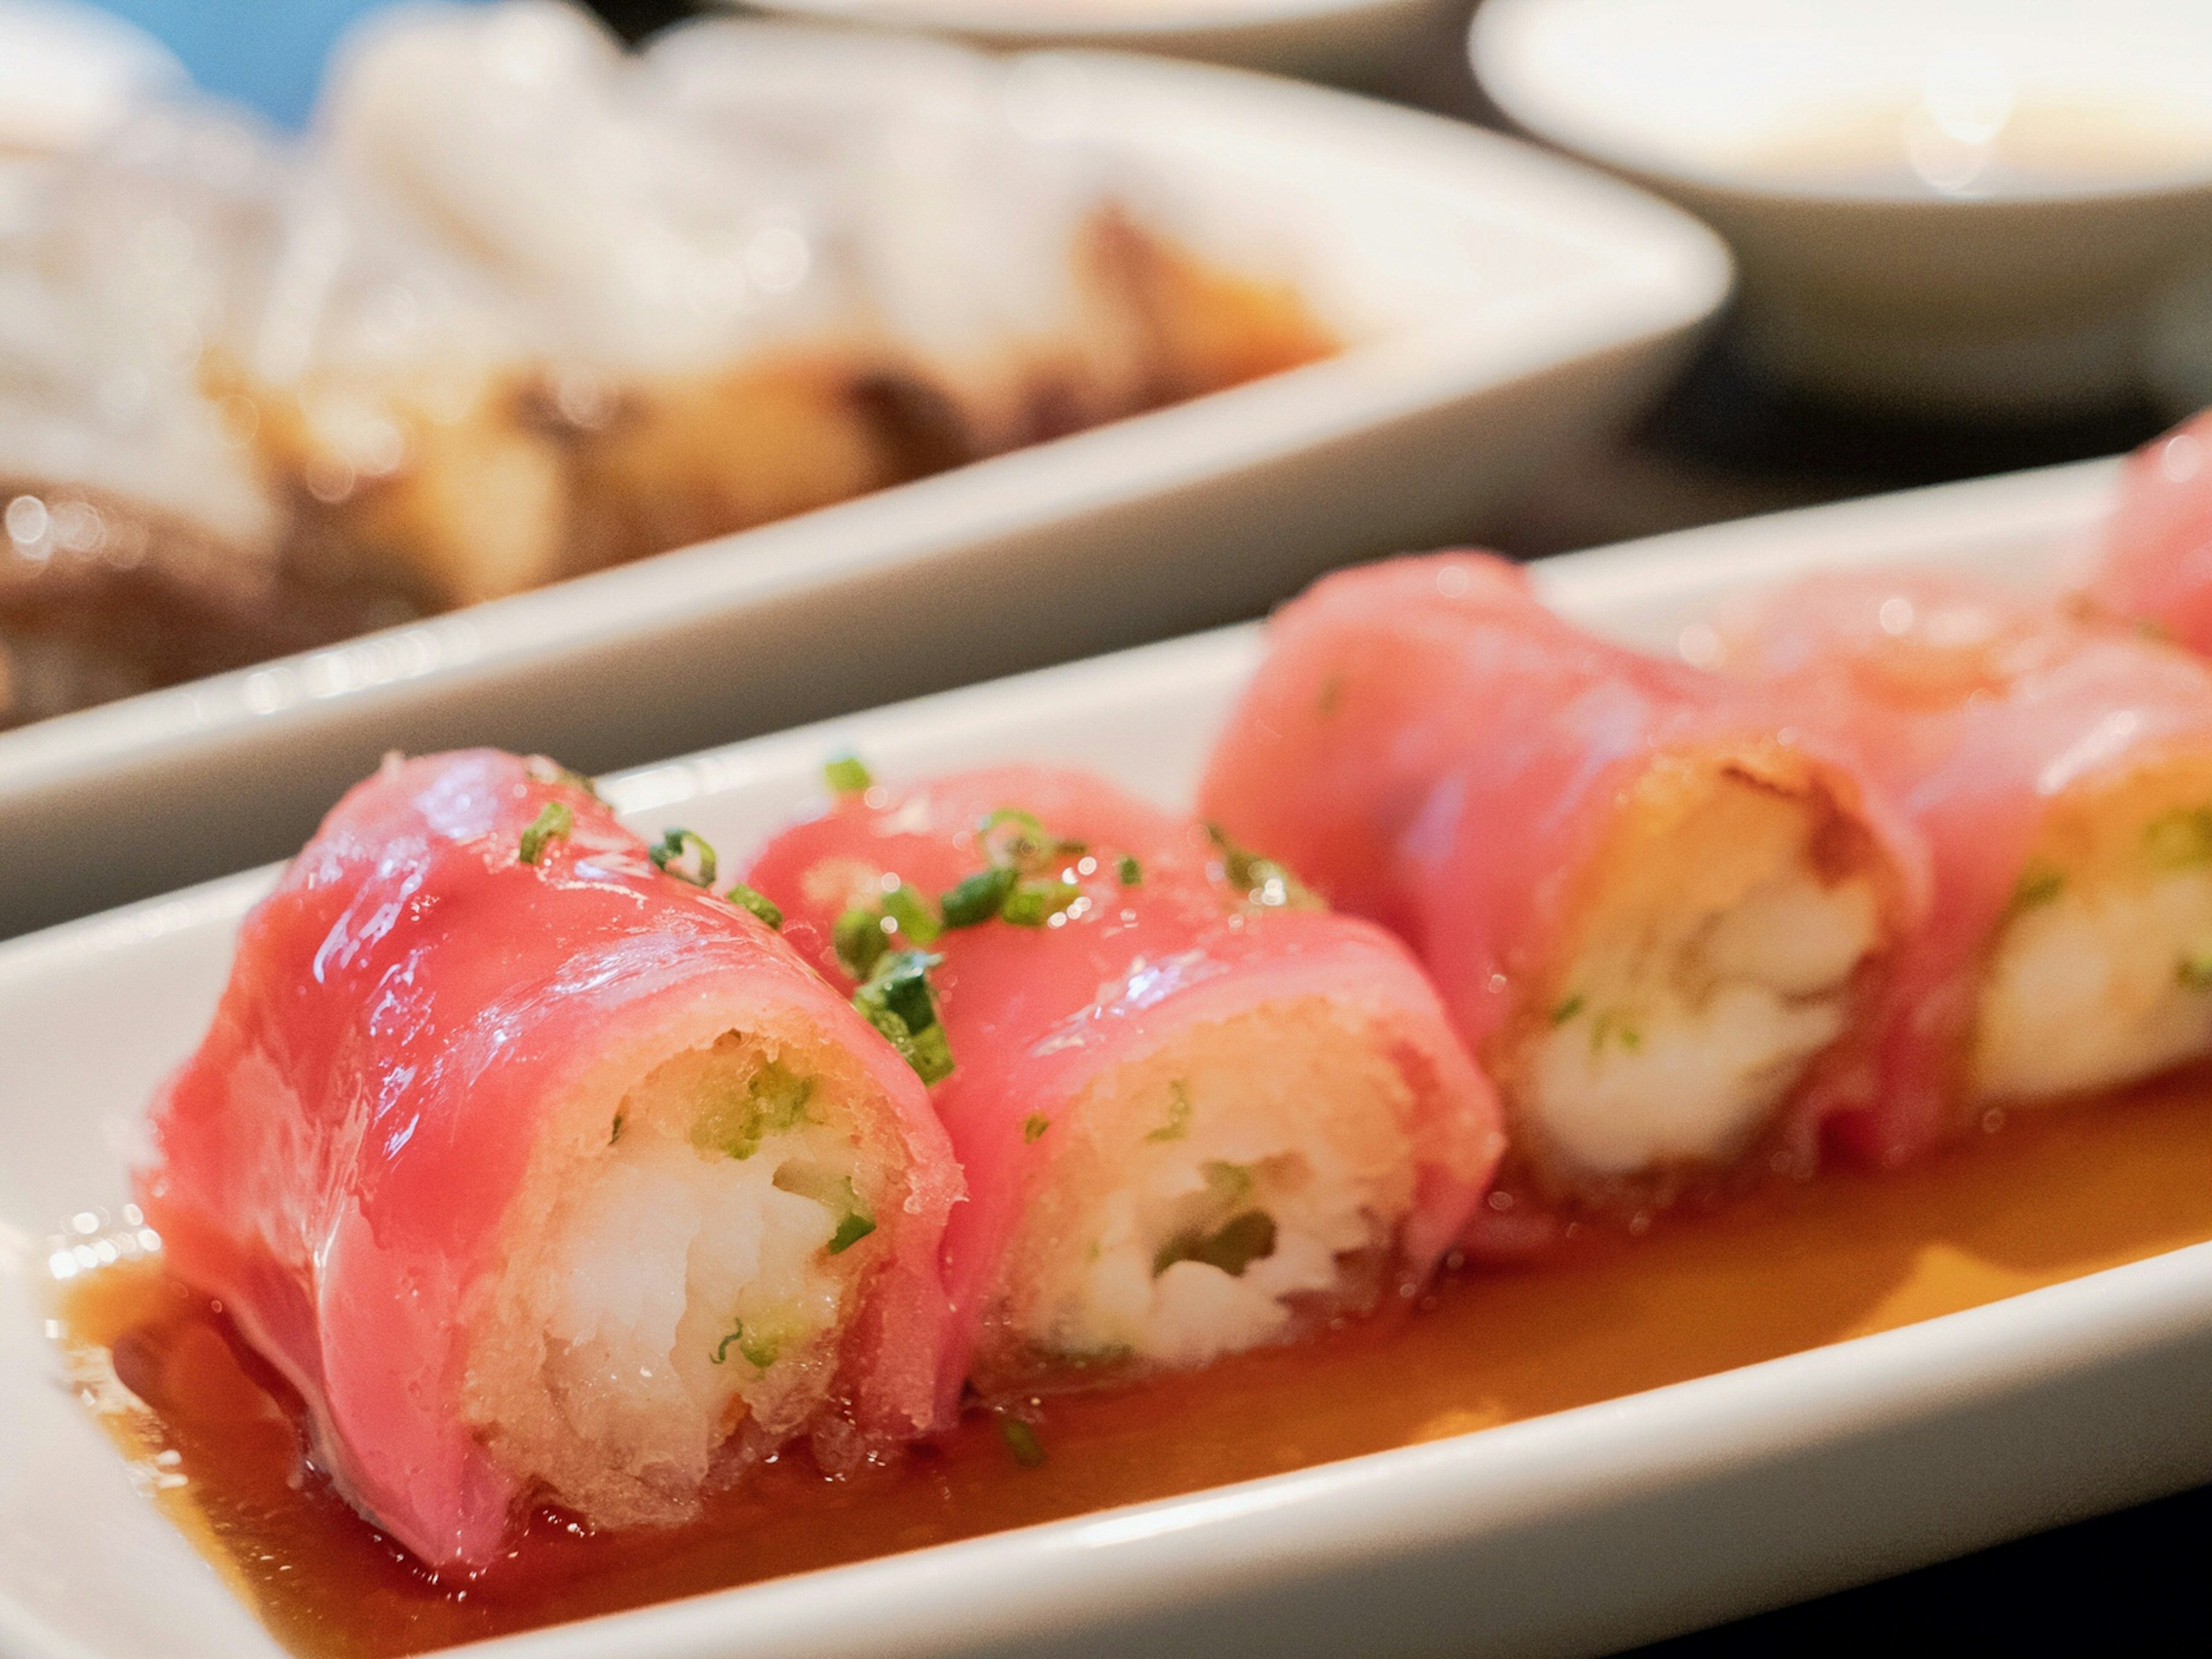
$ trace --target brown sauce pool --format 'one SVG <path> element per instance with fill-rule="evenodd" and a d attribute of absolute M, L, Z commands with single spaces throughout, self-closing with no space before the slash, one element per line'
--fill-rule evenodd
<path fill-rule="evenodd" d="M 1412 1317 L 1354 1326 L 1298 1348 L 1243 1356 L 1192 1376 L 1047 1401 L 1035 1416 L 1042 1462 L 1018 1460 L 995 1419 L 975 1412 L 948 1443 L 889 1470 L 831 1482 L 799 1455 L 762 1468 L 678 1533 L 589 1535 L 550 1511 L 538 1515 L 511 1558 L 473 1578 L 440 1583 L 362 1522 L 303 1462 L 297 1401 L 235 1342 L 221 1315 L 149 1264 L 123 1264 L 72 1284 L 62 1310 L 70 1370 L 158 1501 L 288 1646 L 314 1659 L 403 1655 L 1431 1440 L 1669 1384 L 1964 1309 L 2212 1238 L 2212 1084 L 2199 1079 L 2066 1110 L 2014 1115 L 2001 1131 L 1913 1169 L 1889 1175 L 1838 1174 L 1765 1193 L 1717 1214 L 1663 1222 L 1641 1239 L 1586 1237 L 1541 1268 L 1449 1275 Z"/>

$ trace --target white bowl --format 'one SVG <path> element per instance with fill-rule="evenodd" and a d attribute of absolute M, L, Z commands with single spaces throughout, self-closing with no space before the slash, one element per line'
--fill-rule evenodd
<path fill-rule="evenodd" d="M 2184 0 L 1486 0 L 1471 29 L 1475 73 L 1489 96 L 1525 130 L 1650 183 L 1718 227 L 1742 259 L 1745 337 L 1783 374 L 1847 400 L 1954 413 L 2045 415 L 2125 398 L 2142 384 L 2151 312 L 2212 234 L 2212 6 Z"/>
<path fill-rule="evenodd" d="M 1960 1313 L 1696 1381 L 1463 1437 L 507 1638 L 480 1650 L 507 1659 L 829 1659 L 830 1656 L 1357 1655 L 1600 1651 L 1834 1589 L 2212 1479 L 2212 1246 L 2198 1246 Z M 102 1433 L 59 1387 L 39 1327 L 46 1232 L 70 1212 L 123 1201 L 120 1157 L 155 1080 L 195 1042 L 216 1000 L 240 915 L 273 878 L 265 870 L 0 946 L 0 1051 L 9 1057 L 7 1152 L 0 1164 L 0 1650 L 13 1659 L 276 1659 L 276 1646 L 131 1481 Z M 608 787 L 641 829 L 679 818 L 732 849 L 753 842 L 815 790 L 823 755 L 851 744 L 892 775 L 1020 758 L 1091 765 L 1163 801 L 1188 800 L 1214 729 L 1258 657 L 1257 630 L 1243 627 L 944 696 L 629 774 Z M 1538 567 L 1546 595 L 1573 616 L 1628 640 L 1662 648 L 1706 609 L 1744 588 L 1810 568 L 1907 560 L 2046 580 L 2079 556 L 2109 513 L 2117 471 L 2102 462 L 1696 531 Z"/>
<path fill-rule="evenodd" d="M 1554 452 L 1630 419 L 1727 294 L 1731 266 L 1717 239 L 1666 204 L 1507 138 L 1316 88 L 1158 58 L 1070 53 L 1018 60 L 1009 91 L 1160 184 L 1144 206 L 1197 248 L 1233 259 L 1244 237 L 1273 247 L 1354 345 L 1312 366 L 708 544 L 298 658 L 0 733 L 0 936 L 259 861 L 299 844 L 335 793 L 385 751 L 490 740 L 594 770 L 1256 613 L 1333 562 L 1463 535 Z M 792 49 L 842 55 L 857 76 L 898 43 L 870 34 L 757 23 Z"/>
<path fill-rule="evenodd" d="M 1475 0 L 723 0 L 723 3 L 816 20 L 951 35 L 991 47 L 1100 47 L 1152 52 L 1302 76 L 1341 85 L 1375 82 L 1405 67 L 1415 53 L 1456 33 Z"/>

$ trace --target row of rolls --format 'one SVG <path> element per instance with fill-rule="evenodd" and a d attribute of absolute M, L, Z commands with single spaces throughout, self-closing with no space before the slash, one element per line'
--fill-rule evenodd
<path fill-rule="evenodd" d="M 0 149 L 0 728 L 324 643 L 747 528 L 1304 362 L 1335 348 L 1267 226 L 1230 226 L 1202 252 L 1176 183 L 1100 139 L 1020 65 L 949 46 L 701 19 L 629 53 L 580 6 L 555 0 L 393 7 L 359 27 L 339 51 L 307 135 L 276 135 L 216 100 L 158 88 L 37 149 Z"/>
<path fill-rule="evenodd" d="M 1435 1272 L 1540 1261 L 1572 1224 L 1622 1231 L 1839 1163 L 1891 1167 L 1986 1131 L 2007 1111 L 2109 1091 L 2192 1062 L 2212 1048 L 2212 677 L 2188 618 L 2212 612 L 2212 473 L 2188 466 L 2212 432 L 2183 432 L 2137 460 L 2114 545 L 2087 588 L 2056 598 L 1926 573 L 1814 575 L 1686 634 L 1695 662 L 1638 653 L 1547 611 L 1518 569 L 1480 553 L 1412 557 L 1332 575 L 1277 614 L 1186 817 L 1079 772 L 1026 765 L 891 784 L 841 758 L 813 805 L 735 871 L 686 830 L 641 840 L 572 773 L 491 750 L 398 759 L 350 793 L 248 920 L 210 1032 L 158 1097 L 138 1198 L 175 1273 L 222 1304 L 311 1408 L 315 1457 L 361 1510 L 434 1568 L 484 1566 L 538 1504 L 605 1527 L 668 1524 L 795 1442 L 836 1475 L 945 1430 L 969 1404 L 1183 1368 L 1417 1299 Z"/>

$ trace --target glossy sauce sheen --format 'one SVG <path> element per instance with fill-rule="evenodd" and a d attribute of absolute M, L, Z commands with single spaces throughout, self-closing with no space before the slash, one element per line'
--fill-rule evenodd
<path fill-rule="evenodd" d="M 1300 1348 L 1243 1356 L 1194 1376 L 1047 1400 L 1030 1414 L 1044 1461 L 1025 1467 L 996 1420 L 974 1412 L 950 1443 L 890 1470 L 833 1483 L 793 1459 L 761 1469 L 683 1532 L 585 1537 L 556 1516 L 540 1514 L 513 1557 L 473 1579 L 436 1582 L 362 1522 L 303 1462 L 297 1407 L 268 1369 L 239 1350 L 219 1312 L 149 1266 L 119 1266 L 76 1283 L 64 1308 L 70 1369 L 158 1500 L 289 1647 L 307 1656 L 405 1654 L 1455 1435 L 1650 1389 L 1913 1322 L 2212 1238 L 2212 1082 L 2201 1077 L 2104 1103 L 2012 1117 L 1979 1141 L 1893 1175 L 1837 1174 L 1770 1190 L 1718 1214 L 1663 1221 L 1643 1238 L 1586 1237 L 1541 1269 L 1449 1276 L 1412 1316 L 1350 1327 Z M 100 1387 L 112 1369 L 138 1399 Z"/>

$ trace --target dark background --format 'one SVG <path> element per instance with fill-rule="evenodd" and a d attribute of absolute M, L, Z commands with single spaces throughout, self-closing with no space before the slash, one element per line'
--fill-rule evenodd
<path fill-rule="evenodd" d="M 2169 422 L 2147 402 L 2056 423 L 1972 423 L 1899 419 L 1832 409 L 1773 383 L 1736 360 L 1725 320 L 1687 373 L 1623 445 L 1577 459 L 1501 525 L 1486 526 L 1492 544 L 1523 558 L 1754 513 L 2111 453 L 2145 441 Z M 1639 1650 L 1644 1659 L 1727 1659 L 1772 1653 L 1863 1652 L 1910 1635 L 1969 1651 L 2068 1653 L 2099 1650 L 2212 1650 L 2212 1488 L 2204 1488 L 1889 1580 Z M 1431 108 L 1502 126 L 1473 86 L 1456 30 L 1383 94 Z M 592 0 L 600 12 L 633 40 L 693 9 L 674 0 Z"/>

